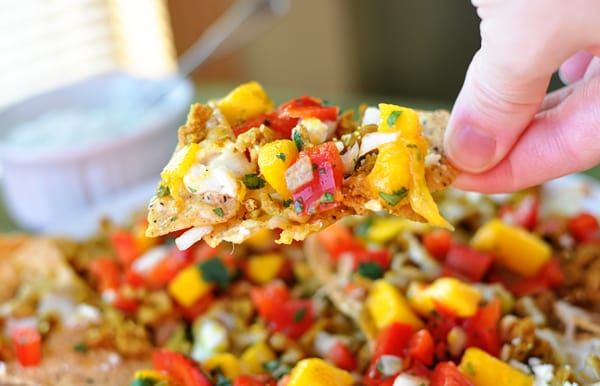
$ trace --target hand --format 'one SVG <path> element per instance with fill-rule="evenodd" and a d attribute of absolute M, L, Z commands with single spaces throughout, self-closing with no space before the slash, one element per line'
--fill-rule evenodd
<path fill-rule="evenodd" d="M 535 185 L 562 175 L 584 170 L 600 163 L 600 57 L 600 0 L 471 0 L 480 15 L 481 46 L 468 68 L 464 84 L 454 106 L 445 139 L 445 148 L 450 161 L 463 172 L 456 180 L 454 186 L 463 189 L 487 192 L 508 192 Z M 564 88 L 545 95 L 552 74 L 560 67 L 561 78 L 568 84 Z"/>

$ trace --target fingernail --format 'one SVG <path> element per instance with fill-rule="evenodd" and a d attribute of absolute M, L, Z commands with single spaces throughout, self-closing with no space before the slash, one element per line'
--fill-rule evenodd
<path fill-rule="evenodd" d="M 458 168 L 468 172 L 480 172 L 484 171 L 490 167 L 494 156 L 496 145 L 496 140 L 484 131 L 471 126 L 456 127 L 450 131 L 448 141 L 448 152 L 452 160 Z"/>

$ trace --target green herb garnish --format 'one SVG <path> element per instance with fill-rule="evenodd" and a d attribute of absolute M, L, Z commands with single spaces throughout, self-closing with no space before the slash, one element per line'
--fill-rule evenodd
<path fill-rule="evenodd" d="M 293 321 L 295 322 L 299 322 L 303 320 L 306 314 L 306 308 L 304 307 L 302 307 L 294 313 L 293 317 Z"/>
<path fill-rule="evenodd" d="M 304 208 L 303 204 L 302 199 L 297 199 L 294 203 L 294 209 L 295 213 L 300 214 L 303 212 Z"/>
<path fill-rule="evenodd" d="M 387 124 L 390 128 L 394 126 L 397 120 L 400 116 L 402 113 L 403 112 L 399 110 L 395 110 L 390 113 L 387 119 Z"/>
<path fill-rule="evenodd" d="M 156 196 L 160 198 L 171 195 L 170 194 L 170 190 L 168 186 L 160 184 L 158 188 L 157 188 Z"/>
<path fill-rule="evenodd" d="M 198 190 L 190 186 L 188 186 L 187 189 L 192 193 L 196 193 L 197 191 Z"/>
<path fill-rule="evenodd" d="M 334 196 L 333 194 L 329 192 L 325 192 L 322 196 L 320 200 L 322 204 L 326 204 L 329 203 L 334 202 Z"/>
<path fill-rule="evenodd" d="M 287 199 L 283 200 L 283 206 L 286 208 L 290 206 L 292 204 L 293 200 L 291 199 Z"/>
<path fill-rule="evenodd" d="M 408 189 L 406 187 L 402 187 L 401 189 L 391 194 L 386 193 L 381 191 L 379 192 L 379 196 L 384 200 L 385 200 L 388 205 L 393 206 L 394 206 L 399 203 L 402 199 L 406 197 L 408 193 Z"/>
<path fill-rule="evenodd" d="M 370 262 L 361 262 L 358 267 L 358 273 L 362 276 L 374 280 L 381 278 L 383 276 L 384 270 L 379 264 Z"/>
<path fill-rule="evenodd" d="M 406 145 L 406 147 L 411 148 L 415 148 L 419 147 L 417 145 L 413 143 L 410 143 Z"/>
<path fill-rule="evenodd" d="M 232 383 L 230 379 L 221 374 L 218 374 L 217 373 L 215 386 L 232 386 Z"/>
<path fill-rule="evenodd" d="M 283 152 L 278 154 L 275 156 L 283 161 L 287 160 L 286 159 L 286 157 L 285 152 L 284 154 Z"/>
<path fill-rule="evenodd" d="M 243 176 L 243 182 L 248 189 L 254 190 L 262 188 L 265 186 L 265 181 L 256 174 L 255 173 L 251 173 Z"/>
<path fill-rule="evenodd" d="M 370 228 L 373 223 L 373 219 L 369 218 L 368 220 L 362 222 L 354 228 L 354 234 L 359 237 L 365 238 L 367 236 L 369 228 Z"/>
<path fill-rule="evenodd" d="M 176 216 L 172 216 L 171 218 L 170 216 L 170 221 L 173 222 L 177 220 L 177 217 Z"/>
<path fill-rule="evenodd" d="M 274 360 L 267 362 L 263 364 L 263 368 L 272 375 L 275 379 L 279 379 L 290 372 L 290 367 L 284 363 L 279 359 L 274 359 Z"/>
<path fill-rule="evenodd" d="M 229 273 L 226 268 L 218 257 L 213 257 L 203 262 L 199 263 L 199 267 L 203 278 L 206 282 L 210 282 L 214 283 L 222 289 L 226 288 L 230 285 L 230 280 Z"/>
<path fill-rule="evenodd" d="M 74 343 L 73 348 L 75 351 L 83 353 L 88 351 L 89 349 L 89 348 L 86 343 L 81 342 L 79 342 L 75 344 Z"/>
<path fill-rule="evenodd" d="M 326 172 L 325 168 L 323 167 L 319 169 L 319 173 L 321 174 L 325 174 Z"/>
<path fill-rule="evenodd" d="M 222 217 L 223 217 L 224 213 L 222 208 L 218 207 L 220 208 L 214 208 L 213 211 L 217 216 Z"/>
<path fill-rule="evenodd" d="M 297 130 L 294 130 L 292 134 L 292 138 L 298 149 L 299 150 L 301 150 L 303 148 L 304 144 L 304 142 L 300 134 Z"/>

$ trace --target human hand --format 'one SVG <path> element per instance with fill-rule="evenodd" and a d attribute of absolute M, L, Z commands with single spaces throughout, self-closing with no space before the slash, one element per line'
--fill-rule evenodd
<path fill-rule="evenodd" d="M 446 153 L 453 164 L 463 172 L 453 184 L 457 188 L 487 192 L 508 192 L 531 186 L 562 175 L 584 170 L 600 163 L 600 21 L 600 0 L 471 0 L 481 19 L 481 47 L 471 62 L 462 88 L 454 106 L 445 139 Z M 560 76 L 568 85 L 546 96 L 546 91 L 552 74 L 560 67 Z"/>

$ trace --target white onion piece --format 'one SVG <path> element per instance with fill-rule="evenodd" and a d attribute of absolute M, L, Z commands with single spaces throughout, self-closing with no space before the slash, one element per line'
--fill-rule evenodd
<path fill-rule="evenodd" d="M 175 244 L 179 250 L 185 250 L 189 248 L 212 230 L 212 226 L 198 226 L 192 228 L 185 232 L 175 239 Z"/>
<path fill-rule="evenodd" d="M 343 154 L 341 154 L 341 158 L 343 163 L 344 169 L 344 174 L 350 174 L 354 169 L 357 161 L 359 157 L 359 147 L 357 143 L 353 143 L 355 144 Z"/>
<path fill-rule="evenodd" d="M 285 172 L 285 176 L 286 182 L 288 189 L 292 192 L 296 191 L 297 189 L 311 181 L 312 181 L 313 177 L 312 163 L 309 157 L 301 154 L 298 158 Z"/>
<path fill-rule="evenodd" d="M 429 380 L 418 376 L 406 373 L 402 373 L 397 376 L 394 380 L 393 386 L 426 386 L 430 384 Z"/>
<path fill-rule="evenodd" d="M 395 141 L 398 137 L 400 133 L 398 132 L 385 133 L 379 132 L 373 132 L 367 134 L 363 136 L 362 141 L 360 146 L 359 157 L 371 151 L 384 144 L 389 143 Z"/>
<path fill-rule="evenodd" d="M 133 270 L 139 273 L 143 273 L 150 270 L 166 257 L 170 249 L 170 247 L 166 245 L 161 245 L 152 248 L 146 252 L 141 256 L 134 261 L 131 266 Z"/>
<path fill-rule="evenodd" d="M 380 119 L 380 113 L 379 109 L 375 107 L 370 106 L 365 109 L 365 110 L 362 121 L 362 125 L 378 124 Z"/>

